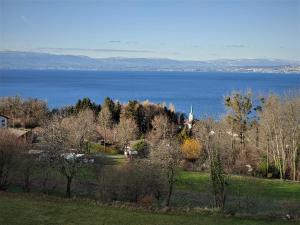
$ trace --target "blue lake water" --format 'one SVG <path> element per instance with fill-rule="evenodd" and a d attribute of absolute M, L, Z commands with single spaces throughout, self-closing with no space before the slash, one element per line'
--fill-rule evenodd
<path fill-rule="evenodd" d="M 41 99 L 46 100 L 51 108 L 74 104 L 79 98 L 88 97 L 100 104 L 106 96 L 122 102 L 126 102 L 131 99 L 144 100 L 149 100 L 156 103 L 165 102 L 166 104 L 173 103 L 177 111 L 188 112 L 191 104 L 193 105 L 196 115 L 201 116 L 205 115 L 218 116 L 225 112 L 223 101 L 224 96 L 230 94 L 232 90 L 246 91 L 247 89 L 251 89 L 255 95 L 264 95 L 270 92 L 278 94 L 283 94 L 288 91 L 300 90 L 300 74 L 277 74 L 243 73 L 199 72 L 116 72 L 82 71 L 49 71 L 11 70 L 0 70 L 0 96 L 6 96 L 19 95 L 23 97 L 35 97 Z"/>

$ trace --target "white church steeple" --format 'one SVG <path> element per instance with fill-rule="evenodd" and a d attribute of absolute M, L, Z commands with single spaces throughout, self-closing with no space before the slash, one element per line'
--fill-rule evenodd
<path fill-rule="evenodd" d="M 188 122 L 193 122 L 194 118 L 193 111 L 193 107 L 191 104 L 191 108 L 188 119 L 190 121 Z"/>
<path fill-rule="evenodd" d="M 193 111 L 193 107 L 191 104 L 191 107 L 187 122 L 186 123 L 189 129 L 191 129 L 193 124 L 194 118 Z"/>

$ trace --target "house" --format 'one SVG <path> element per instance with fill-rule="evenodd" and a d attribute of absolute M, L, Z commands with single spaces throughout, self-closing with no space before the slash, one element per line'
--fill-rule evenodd
<path fill-rule="evenodd" d="M 8 117 L 1 114 L 0 115 L 0 128 L 7 128 L 8 126 L 8 120 L 9 118 Z"/>

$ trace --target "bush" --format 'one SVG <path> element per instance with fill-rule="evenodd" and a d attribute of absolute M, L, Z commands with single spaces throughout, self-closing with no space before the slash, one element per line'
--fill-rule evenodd
<path fill-rule="evenodd" d="M 273 165 L 274 164 L 269 165 L 268 170 L 267 172 L 267 164 L 264 160 L 264 162 L 262 162 L 259 166 L 258 174 L 263 177 L 272 178 L 278 178 L 280 177 L 280 173 L 278 168 Z"/>
<path fill-rule="evenodd" d="M 165 183 L 158 169 L 153 167 L 149 164 L 144 161 L 141 163 L 134 163 L 128 164 L 122 167 L 114 168 L 109 167 L 102 170 L 102 173 L 98 177 L 98 197 L 103 201 L 111 201 L 138 202 L 145 203 L 149 204 L 155 199 L 159 200 L 162 196 L 164 192 L 165 187 Z"/>
<path fill-rule="evenodd" d="M 133 151 L 137 151 L 138 153 L 138 155 L 145 157 L 148 153 L 148 147 L 147 143 L 144 139 L 140 139 L 142 140 L 139 140 L 133 144 L 132 149 Z"/>
<path fill-rule="evenodd" d="M 37 164 L 35 156 L 27 154 L 22 154 L 21 156 L 20 154 L 20 159 L 18 171 L 19 173 L 18 175 L 20 176 L 22 183 L 22 188 L 24 192 L 30 192 L 33 181 L 33 176 L 34 172 L 37 168 Z"/>
<path fill-rule="evenodd" d="M 103 153 L 111 155 L 115 155 L 119 154 L 119 152 L 117 148 L 110 146 L 106 146 L 106 148 L 104 148 L 104 146 L 98 143 L 89 143 L 89 147 L 90 153 Z"/>
<path fill-rule="evenodd" d="M 138 202 L 140 205 L 147 206 L 152 205 L 154 201 L 154 198 L 151 196 L 145 196 L 141 198 Z"/>
<path fill-rule="evenodd" d="M 199 159 L 200 155 L 202 152 L 202 148 L 203 148 L 201 143 L 196 139 L 191 139 L 187 138 L 189 139 L 185 139 L 181 147 L 182 153 L 185 159 L 189 161 L 193 162 L 198 159 Z"/>
<path fill-rule="evenodd" d="M 210 178 L 211 178 L 212 192 L 214 196 L 214 207 L 219 208 L 222 210 L 226 209 L 225 208 L 226 197 L 226 178 L 225 173 L 223 169 L 223 163 L 220 156 L 219 149 L 214 149 L 212 150 L 211 159 Z"/>
<path fill-rule="evenodd" d="M 32 129 L 38 126 L 39 125 L 37 120 L 33 118 L 29 118 L 31 119 L 26 119 L 24 122 L 25 129 L 26 128 Z"/>
<path fill-rule="evenodd" d="M 20 161 L 19 157 L 20 155 L 25 149 L 27 147 L 26 144 L 18 140 L 15 136 L 5 129 L 0 129 L 0 190 L 7 190 L 7 189 L 13 180 L 13 178 L 15 174 L 18 169 Z"/>

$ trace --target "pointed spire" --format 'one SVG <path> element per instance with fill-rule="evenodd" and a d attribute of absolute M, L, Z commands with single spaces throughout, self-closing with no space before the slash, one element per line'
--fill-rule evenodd
<path fill-rule="evenodd" d="M 191 124 L 192 123 L 194 119 L 193 111 L 193 107 L 191 104 L 191 110 L 189 114 L 188 120 Z"/>

